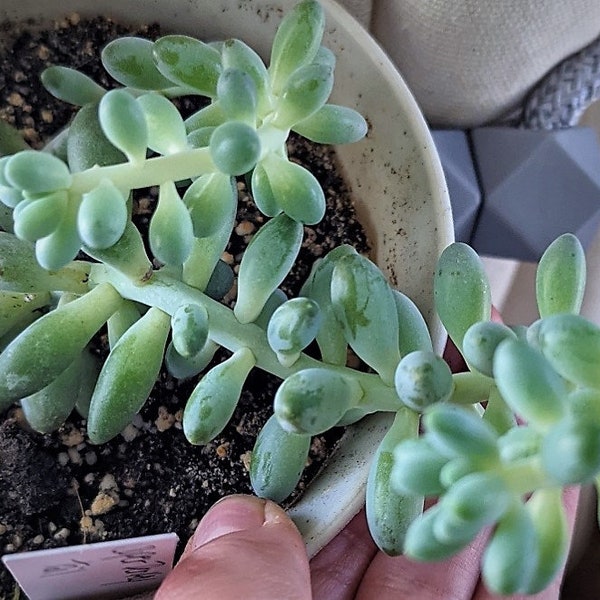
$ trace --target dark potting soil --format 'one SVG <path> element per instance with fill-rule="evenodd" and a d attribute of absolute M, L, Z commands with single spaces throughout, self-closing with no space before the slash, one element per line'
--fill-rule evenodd
<path fill-rule="evenodd" d="M 182 409 L 197 379 L 179 382 L 163 371 L 145 407 L 120 436 L 105 445 L 95 446 L 87 441 L 84 420 L 74 413 L 59 431 L 45 436 L 29 430 L 18 406 L 0 418 L 0 554 L 169 532 L 177 532 L 183 545 L 208 507 L 225 494 L 251 491 L 247 469 L 256 434 L 272 411 L 272 398 L 280 381 L 256 369 L 248 379 L 239 406 L 226 430 L 211 443 L 200 448 L 187 443 L 181 428 Z M 41 32 L 27 25 L 19 32 L 13 24 L 2 28 L 1 36 L 10 39 L 0 51 L 0 118 L 16 126 L 30 145 L 37 149 L 69 122 L 75 108 L 54 99 L 39 84 L 39 73 L 51 64 L 73 65 L 108 88 L 114 85 L 99 65 L 99 51 L 109 40 L 129 32 L 154 39 L 160 32 L 156 24 L 134 32 L 103 17 L 87 21 L 73 15 Z M 283 286 L 290 295 L 298 291 L 314 260 L 339 244 L 350 243 L 363 252 L 367 247 L 365 235 L 356 219 L 345 184 L 337 172 L 332 150 L 295 139 L 289 150 L 294 159 L 308 165 L 324 187 L 328 206 L 326 219 L 318 226 L 307 228 L 298 264 Z M 240 203 L 237 225 L 223 258 L 235 268 L 250 238 L 264 220 L 240 181 Z M 313 440 L 308 467 L 295 495 L 299 494 L 334 449 L 341 433 L 337 430 Z M 156 201 L 155 189 L 136 194 L 135 221 L 144 231 Z M 0 598 L 14 598 L 14 581 L 3 567 L 0 573 Z M 193 110 L 195 102 L 185 98 L 182 110 Z M 234 300 L 234 289 L 225 300 Z M 102 336 L 97 341 L 102 352 Z"/>

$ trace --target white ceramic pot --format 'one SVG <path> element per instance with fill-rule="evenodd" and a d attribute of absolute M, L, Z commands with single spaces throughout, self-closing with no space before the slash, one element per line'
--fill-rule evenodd
<path fill-rule="evenodd" d="M 343 8 L 329 0 L 321 0 L 328 16 L 324 43 L 338 56 L 332 101 L 357 108 L 366 118 L 370 126 L 368 136 L 360 143 L 339 147 L 339 155 L 347 180 L 351 186 L 359 216 L 369 235 L 374 258 L 396 286 L 413 298 L 428 319 L 437 351 L 441 350 L 444 338 L 441 327 L 433 316 L 432 276 L 439 253 L 452 239 L 451 211 L 442 169 L 426 124 L 409 90 L 391 62 L 369 35 Z M 28 18 L 56 19 L 76 11 L 83 16 L 102 14 L 124 23 L 135 24 L 159 22 L 164 31 L 188 34 L 206 40 L 238 37 L 266 56 L 278 22 L 297 0 L 280 0 L 275 4 L 266 0 L 84 0 L 3 0 L 0 9 L 0 20 Z M 360 509 L 364 501 L 364 489 L 370 460 L 390 421 L 388 415 L 374 415 L 349 429 L 336 456 L 290 512 L 305 538 L 309 552 L 312 556 L 337 533 Z"/>

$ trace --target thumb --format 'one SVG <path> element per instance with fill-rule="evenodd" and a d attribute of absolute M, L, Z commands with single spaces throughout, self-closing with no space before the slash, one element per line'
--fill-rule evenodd
<path fill-rule="evenodd" d="M 205 515 L 188 544 L 180 561 L 163 582 L 155 596 L 155 600 L 189 600 L 201 597 L 206 600 L 271 599 L 310 600 L 311 594 L 308 560 L 304 543 L 296 527 L 283 510 L 273 502 L 249 496 L 229 496 L 215 504 Z"/>

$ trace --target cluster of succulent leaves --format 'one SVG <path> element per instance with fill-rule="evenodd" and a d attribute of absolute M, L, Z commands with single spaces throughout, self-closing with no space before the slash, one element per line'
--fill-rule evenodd
<path fill-rule="evenodd" d="M 409 509 L 418 515 L 405 518 L 406 528 L 394 531 L 384 514 L 373 513 L 374 528 L 393 552 L 402 552 L 418 560 L 434 561 L 447 558 L 468 545 L 485 528 L 492 529 L 482 559 L 482 575 L 489 589 L 500 594 L 535 594 L 546 587 L 566 561 L 569 539 L 562 493 L 566 485 L 600 481 L 600 327 L 579 315 L 585 286 L 586 268 L 583 250 L 575 235 L 563 234 L 548 247 L 539 264 L 536 277 L 536 297 L 540 318 L 529 326 L 509 327 L 492 319 L 489 286 L 480 259 L 469 246 L 457 243 L 448 247 L 440 257 L 434 285 L 436 309 L 449 334 L 468 365 L 468 371 L 451 375 L 433 358 L 403 358 L 395 374 L 398 392 L 415 409 L 422 411 L 422 434 L 417 436 L 416 426 L 408 431 L 404 421 L 391 427 L 387 444 L 389 465 L 384 475 L 403 519 Z M 439 499 L 433 506 L 421 512 L 426 497 Z"/>
<path fill-rule="evenodd" d="M 283 380 L 274 398 L 274 411 L 257 438 L 251 461 L 251 482 L 258 494 L 280 501 L 293 492 L 306 461 L 312 436 L 382 410 L 396 415 L 376 453 L 367 482 L 367 516 L 374 540 L 388 553 L 435 561 L 459 551 L 485 527 L 493 528 L 482 563 L 487 586 L 498 593 L 534 592 L 546 586 L 565 559 L 568 532 L 561 497 L 563 486 L 595 479 L 600 471 L 600 329 L 578 315 L 585 283 L 584 254 L 574 235 L 564 235 L 549 247 L 538 268 L 537 292 L 540 320 L 527 328 L 513 328 L 491 321 L 490 289 L 481 262 L 471 247 L 452 243 L 440 257 L 434 283 L 437 313 L 468 365 L 468 372 L 454 374 L 434 350 L 425 321 L 412 300 L 390 286 L 379 268 L 349 246 L 341 246 L 316 262 L 298 297 L 287 299 L 279 287 L 293 265 L 302 242 L 304 225 L 319 222 L 325 209 L 323 193 L 311 172 L 288 160 L 285 143 L 291 129 L 318 143 L 356 142 L 366 133 L 366 121 L 352 109 L 326 103 L 332 88 L 335 57 L 321 45 L 325 17 L 318 2 L 304 0 L 284 18 L 275 38 L 268 68 L 254 51 L 238 39 L 209 44 L 177 34 L 150 41 L 133 37 L 117 39 L 102 51 L 103 64 L 122 87 L 109 92 L 76 70 L 53 66 L 42 75 L 46 87 L 59 98 L 81 107 L 69 127 L 41 153 L 28 149 L 0 158 L 0 199 L 3 204 L 0 245 L 0 411 L 18 401 L 32 427 L 42 433 L 58 429 L 74 408 L 87 418 L 89 440 L 102 444 L 119 434 L 146 402 L 163 363 L 175 378 L 198 378 L 183 414 L 183 432 L 192 444 L 207 444 L 230 420 L 250 370 L 258 366 Z M 218 300 L 231 286 L 233 275 L 220 260 L 236 221 L 236 176 L 245 175 L 258 208 L 269 218 L 246 249 L 238 274 L 236 302 L 233 311 Z M 154 265 L 131 218 L 131 190 L 159 186 L 158 204 L 150 222 L 148 240 Z M 203 95 L 207 106 L 184 120 L 170 99 L 184 95 Z M 102 365 L 89 350 L 91 339 L 107 324 L 110 353 Z M 358 370 L 346 366 L 350 349 L 369 368 Z M 219 346 L 231 354 L 216 366 L 213 358 Z M 2 128 L 0 135 L 15 150 L 21 145 Z M 425 497 L 439 497 L 437 504 L 423 512 Z"/>

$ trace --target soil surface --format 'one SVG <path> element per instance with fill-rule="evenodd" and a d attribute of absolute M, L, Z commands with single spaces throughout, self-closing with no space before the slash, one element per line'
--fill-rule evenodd
<path fill-rule="evenodd" d="M 255 370 L 246 384 L 240 404 L 225 432 L 205 447 L 193 446 L 186 441 L 181 428 L 181 414 L 187 398 L 197 380 L 179 382 L 163 371 L 146 405 L 130 426 L 113 441 L 99 446 L 88 443 L 84 420 L 75 413 L 55 434 L 41 435 L 29 429 L 18 406 L 0 418 L 0 548 L 0 554 L 176 531 L 183 544 L 207 508 L 225 494 L 250 491 L 247 467 L 256 434 L 270 414 L 278 379 Z M 100 18 L 88 22 L 74 15 L 44 31 L 10 29 L 11 42 L 0 53 L 0 118 L 18 126 L 27 142 L 37 149 L 69 122 L 75 109 L 51 97 L 39 84 L 39 73 L 51 64 L 76 66 L 108 88 L 114 85 L 99 67 L 99 52 L 107 41 L 128 32 L 127 28 Z M 365 236 L 353 212 L 349 194 L 337 171 L 332 150 L 296 140 L 289 149 L 295 160 L 308 165 L 324 187 L 328 204 L 327 217 L 320 225 L 307 229 L 298 265 L 283 286 L 289 294 L 296 293 L 315 259 L 341 243 L 350 243 L 362 251 L 366 250 Z M 243 182 L 239 182 L 240 206 L 237 225 L 224 258 L 235 268 L 248 241 L 264 220 L 247 193 Z M 316 473 L 339 439 L 340 430 L 313 439 L 309 464 L 297 494 Z M 143 231 L 156 202 L 155 189 L 141 191 L 136 198 L 136 222 Z M 14 598 L 15 590 L 12 578 L 3 567 L 0 571 L 0 598 Z M 135 34 L 155 39 L 160 29 L 154 24 Z M 194 109 L 194 101 L 183 100 L 183 111 Z M 103 353 L 103 336 L 97 338 L 98 352 Z M 221 351 L 217 361 L 228 355 Z M 234 298 L 233 290 L 225 300 Z"/>

